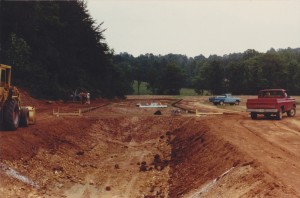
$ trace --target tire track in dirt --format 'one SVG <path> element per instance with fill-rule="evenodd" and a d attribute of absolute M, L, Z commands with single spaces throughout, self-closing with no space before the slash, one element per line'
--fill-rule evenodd
<path fill-rule="evenodd" d="M 128 183 L 129 184 L 125 184 L 123 188 L 125 189 L 124 197 L 126 198 L 131 196 L 129 195 L 133 194 L 131 193 L 135 187 L 135 185 L 137 181 L 140 177 L 140 174 L 134 174 L 133 176 Z M 144 160 L 145 152 L 141 151 L 140 155 L 141 153 L 141 155 L 139 159 L 140 162 Z"/>
<path fill-rule="evenodd" d="M 279 132 L 280 134 L 284 133 L 285 135 L 289 133 L 297 136 L 299 135 L 295 130 L 288 128 L 280 126 L 276 121 L 271 121 L 272 123 L 272 125 L 267 125 L 267 130 L 261 129 L 262 127 L 261 125 L 257 126 L 252 124 L 249 124 L 250 121 L 240 120 L 239 122 L 242 127 L 243 127 L 256 136 L 262 139 L 263 141 L 268 143 L 276 148 L 280 148 L 279 149 L 292 157 L 296 157 L 300 159 L 300 155 L 296 155 L 299 154 L 300 154 L 299 152 L 297 153 L 292 152 L 284 147 L 282 143 L 274 140 L 272 140 L 271 141 L 270 136 L 263 135 L 268 129 L 272 133 L 274 134 Z M 278 130 L 274 130 L 274 127 L 277 129 Z"/>
<path fill-rule="evenodd" d="M 244 141 L 244 145 L 239 147 L 244 149 L 244 151 L 249 154 L 254 158 L 259 160 L 270 172 L 274 176 L 285 183 L 290 185 L 289 187 L 298 192 L 298 196 L 300 193 L 300 189 L 298 188 L 300 183 L 300 166 L 296 163 L 300 161 L 300 156 L 295 153 L 290 151 L 290 147 L 286 147 L 281 145 L 280 140 L 276 136 L 286 133 L 291 133 L 295 137 L 294 131 L 285 130 L 284 133 L 281 131 L 285 129 L 283 129 L 275 123 L 276 124 L 272 123 L 270 126 L 269 120 L 265 122 L 261 123 L 261 122 L 258 123 L 252 120 L 247 120 L 241 119 L 235 125 L 236 131 L 246 131 L 238 128 L 242 127 L 255 136 L 255 138 L 251 138 L 251 142 Z M 249 135 L 241 135 L 246 137 L 250 138 Z M 266 131 L 270 131 L 270 133 L 266 134 Z M 276 122 L 275 120 L 270 122 Z"/>
<path fill-rule="evenodd" d="M 276 126 L 281 129 L 283 129 L 292 133 L 298 136 L 300 136 L 300 128 L 296 129 L 290 128 L 286 126 L 288 125 L 292 125 L 293 123 L 297 123 L 297 125 L 300 125 L 300 122 L 296 120 L 292 120 L 288 119 L 290 120 L 284 120 L 284 122 L 273 122 L 275 126 Z M 293 127 L 298 127 L 296 126 L 290 126 Z"/>

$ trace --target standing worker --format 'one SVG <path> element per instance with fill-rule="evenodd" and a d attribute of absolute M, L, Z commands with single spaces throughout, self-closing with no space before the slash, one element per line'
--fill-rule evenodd
<path fill-rule="evenodd" d="M 89 104 L 90 104 L 90 93 L 88 91 L 87 95 L 86 99 L 87 97 L 86 103 Z"/>
<path fill-rule="evenodd" d="M 83 92 L 80 92 L 81 104 L 86 104 L 87 100 L 87 94 Z"/>

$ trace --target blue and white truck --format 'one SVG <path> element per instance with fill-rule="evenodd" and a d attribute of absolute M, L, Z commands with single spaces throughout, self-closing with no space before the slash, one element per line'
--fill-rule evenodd
<path fill-rule="evenodd" d="M 222 94 L 222 95 L 211 97 L 209 98 L 209 102 L 211 102 L 215 105 L 221 105 L 226 104 L 235 105 L 239 105 L 239 104 L 241 100 L 240 98 L 234 97 L 230 94 Z"/>

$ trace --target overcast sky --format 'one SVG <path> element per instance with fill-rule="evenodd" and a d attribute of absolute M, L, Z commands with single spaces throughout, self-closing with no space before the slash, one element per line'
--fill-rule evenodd
<path fill-rule="evenodd" d="M 296 48 L 300 47 L 300 0 L 88 0 L 88 9 L 92 17 L 99 23 L 104 22 L 102 28 L 108 29 L 103 33 L 110 48 L 115 50 L 115 53 L 126 52 L 135 56 L 142 54 L 149 53 L 165 55 L 170 53 L 186 55 L 192 57 L 202 54 L 207 57 L 213 54 L 221 55 L 239 52 L 243 52 L 249 49 L 254 49 L 260 52 L 265 52 L 271 48 L 277 49 L 282 48 Z"/>

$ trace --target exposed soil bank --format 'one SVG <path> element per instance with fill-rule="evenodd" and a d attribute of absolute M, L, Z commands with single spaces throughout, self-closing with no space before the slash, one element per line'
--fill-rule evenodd
<path fill-rule="evenodd" d="M 284 185 L 274 176 L 268 173 L 258 161 L 242 152 L 236 147 L 229 142 L 218 136 L 206 123 L 213 121 L 210 119 L 193 119 L 171 134 L 175 136 L 172 142 L 172 157 L 170 165 L 170 192 L 169 197 L 187 197 L 191 198 L 202 197 L 254 197 L 258 196 L 267 197 L 280 197 L 297 196 L 294 190 Z"/>

